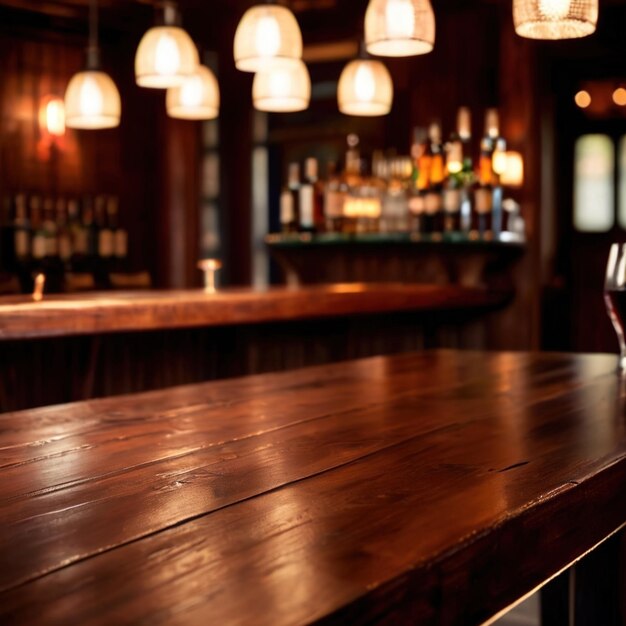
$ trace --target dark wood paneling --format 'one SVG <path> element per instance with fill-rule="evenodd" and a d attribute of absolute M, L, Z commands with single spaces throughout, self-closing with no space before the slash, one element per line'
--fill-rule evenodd
<path fill-rule="evenodd" d="M 479 624 L 579 557 L 626 522 L 626 500 L 615 496 L 626 488 L 626 454 L 623 395 L 614 357 L 436 352 L 361 361 L 0 416 L 0 450 L 3 533 L 0 537 L 0 554 L 7 567 L 0 568 L 0 620 L 13 624 L 48 623 L 246 623 L 279 625 L 299 623 L 364 624 Z"/>

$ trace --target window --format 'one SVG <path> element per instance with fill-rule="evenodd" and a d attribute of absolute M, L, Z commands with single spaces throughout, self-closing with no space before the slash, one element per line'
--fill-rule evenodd
<path fill-rule="evenodd" d="M 615 162 L 615 148 L 612 140 L 608 135 L 590 134 L 579 138 L 575 145 L 574 208 L 574 225 L 577 230 L 583 232 L 606 232 L 613 227 L 615 220 L 615 195 L 614 184 Z M 620 225 L 626 222 L 626 196 L 620 193 Z M 626 168 L 622 169 L 622 161 L 626 166 L 626 155 L 620 161 L 620 171 L 626 172 Z M 626 148 L 623 139 L 620 145 L 620 156 Z M 620 177 L 621 181 L 626 181 L 626 176 Z"/>

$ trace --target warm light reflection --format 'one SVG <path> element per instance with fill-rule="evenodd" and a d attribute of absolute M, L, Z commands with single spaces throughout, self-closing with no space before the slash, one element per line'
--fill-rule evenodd
<path fill-rule="evenodd" d="M 575 102 L 578 107 L 583 109 L 589 107 L 592 101 L 591 96 L 587 91 L 581 89 L 575 96 Z"/>
<path fill-rule="evenodd" d="M 255 44 L 258 55 L 262 57 L 273 57 L 277 55 L 281 46 L 281 35 L 279 25 L 275 17 L 271 15 L 267 15 L 260 18 L 257 24 L 255 35 Z"/>
<path fill-rule="evenodd" d="M 345 217 L 354 218 L 363 218 L 376 219 L 380 217 L 382 209 L 380 198 L 347 198 L 345 202 L 344 201 L 343 213 Z"/>
<path fill-rule="evenodd" d="M 522 186 L 524 182 L 524 165 L 522 156 L 519 152 L 511 151 L 505 152 L 505 168 L 501 175 L 500 181 L 503 186 L 518 188 Z"/>
<path fill-rule="evenodd" d="M 493 171 L 498 175 L 502 175 L 506 171 L 507 163 L 507 152 L 497 147 L 493 154 L 493 158 L 492 163 Z"/>
<path fill-rule="evenodd" d="M 571 0 L 539 0 L 539 10 L 546 19 L 553 20 L 559 20 L 568 16 L 571 4 Z"/>
<path fill-rule="evenodd" d="M 412 37 L 415 29 L 415 16 L 412 4 L 410 0 L 388 0 L 385 10 L 386 31 L 389 38 L 397 38 L 399 39 Z"/>
<path fill-rule="evenodd" d="M 612 97 L 615 104 L 619 106 L 626 106 L 626 89 L 620 87 L 615 90 Z"/>

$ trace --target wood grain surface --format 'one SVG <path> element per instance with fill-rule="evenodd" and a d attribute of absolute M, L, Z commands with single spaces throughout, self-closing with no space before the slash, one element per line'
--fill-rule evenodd
<path fill-rule="evenodd" d="M 24 339 L 113 332 L 247 324 L 391 312 L 424 310 L 475 309 L 494 307 L 507 301 L 507 293 L 455 286 L 392 284 L 383 285 L 354 283 L 313 286 L 294 289 L 275 287 L 264 290 L 244 289 L 230 289 L 211 294 L 199 290 L 116 292 L 45 297 L 42 302 L 35 302 L 25 297 L 0 297 L 0 339 Z"/>
<path fill-rule="evenodd" d="M 550 577 L 626 523 L 625 387 L 615 373 L 616 356 L 429 351 L 418 354 L 375 358 L 0 415 L 0 624 L 210 624 L 469 624 L 480 623 Z"/>

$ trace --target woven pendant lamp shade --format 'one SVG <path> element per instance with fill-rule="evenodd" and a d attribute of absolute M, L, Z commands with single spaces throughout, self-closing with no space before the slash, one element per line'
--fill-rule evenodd
<path fill-rule="evenodd" d="M 394 57 L 401 57 L 418 55 L 427 53 L 433 50 L 435 39 L 435 17 L 429 0 L 370 0 L 365 17 L 365 42 L 367 51 L 372 55 Z"/>
<path fill-rule="evenodd" d="M 189 78 L 179 87 L 168 88 L 166 96 L 166 109 L 169 116 L 174 118 L 192 120 L 207 120 L 214 119 L 219 116 L 220 98 L 219 85 L 213 72 L 206 66 L 200 65 L 194 75 Z"/>
<path fill-rule="evenodd" d="M 381 116 L 389 113 L 393 102 L 393 82 L 387 69 L 382 62 L 370 59 L 356 59 L 347 64 L 341 75 L 338 86 L 338 105 L 341 112 L 348 115 L 363 116 Z"/>
<path fill-rule="evenodd" d="M 598 17 L 598 0 L 514 0 L 513 7 L 513 14 L 516 33 L 523 37 L 534 39 L 551 40 L 568 39 L 584 37 L 593 33 L 596 29 Z"/>
<path fill-rule="evenodd" d="M 307 66 L 300 60 L 292 60 L 288 63 L 282 63 L 278 66 L 265 69 L 256 73 L 253 83 L 253 100 L 254 106 L 257 110 L 269 112 L 295 112 L 305 110 L 309 107 L 311 95 L 311 81 Z"/>
<path fill-rule="evenodd" d="M 255 72 L 302 58 L 303 46 L 302 35 L 297 21 L 294 15 L 288 8 L 274 4 L 267 4 L 252 7 L 244 14 L 237 28 L 234 41 L 234 56 L 237 69 L 248 72 Z"/>
<path fill-rule="evenodd" d="M 65 125 L 70 128 L 81 129 L 101 129 L 117 127 L 120 123 L 121 111 L 121 100 L 117 87 L 111 78 L 103 71 L 87 70 L 74 75 L 68 85 L 65 95 Z"/>

